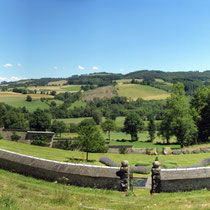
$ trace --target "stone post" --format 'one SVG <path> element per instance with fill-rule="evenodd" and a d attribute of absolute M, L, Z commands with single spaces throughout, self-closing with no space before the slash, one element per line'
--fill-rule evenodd
<path fill-rule="evenodd" d="M 120 191 L 124 191 L 124 192 L 128 190 L 129 190 L 130 185 L 129 180 L 130 173 L 129 171 L 128 162 L 127 160 L 123 160 L 121 163 L 120 171 L 117 172 L 117 176 L 121 177 L 120 178 L 120 185 L 119 189 Z"/>
<path fill-rule="evenodd" d="M 152 183 L 151 190 L 150 192 L 152 196 L 153 193 L 160 193 L 161 189 L 161 184 L 160 173 L 161 167 L 160 169 L 160 164 L 157 159 L 156 159 L 153 164 L 153 166 L 151 172 L 152 172 L 151 179 Z"/>

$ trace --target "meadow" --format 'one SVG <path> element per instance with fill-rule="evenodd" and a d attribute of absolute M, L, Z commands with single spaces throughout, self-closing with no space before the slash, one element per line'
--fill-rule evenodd
<path fill-rule="evenodd" d="M 23 107 L 25 106 L 27 110 L 28 110 L 31 112 L 35 111 L 37 108 L 44 109 L 48 109 L 49 107 L 50 106 L 46 103 L 40 101 L 40 98 L 43 97 L 51 99 L 54 97 L 50 95 L 39 94 L 24 94 L 9 92 L 0 92 L 0 102 L 3 102 L 9 105 L 17 108 L 19 107 Z M 29 95 L 32 97 L 32 101 L 30 102 L 26 101 L 26 99 L 27 95 Z M 60 104 L 61 102 L 62 101 L 54 100 L 57 104 Z"/>
<path fill-rule="evenodd" d="M 133 100 L 136 100 L 137 98 L 141 98 L 145 100 L 158 100 L 165 99 L 170 96 L 170 94 L 163 90 L 155 88 L 148 86 L 136 84 L 118 84 L 116 87 L 117 91 L 119 95 L 119 96 L 123 96 L 129 98 Z"/>
<path fill-rule="evenodd" d="M 83 209 L 108 210 L 126 210 L 130 209 L 134 210 L 145 209 L 190 209 L 188 208 L 197 209 L 210 209 L 210 192 L 207 190 L 203 190 L 187 192 L 169 193 L 162 193 L 151 196 L 148 190 L 135 188 L 132 194 L 115 191 L 107 190 L 78 187 L 40 180 L 10 172 L 4 170 L 0 170 L 0 209 L 4 210 L 8 209 L 13 210 L 71 210 Z"/>

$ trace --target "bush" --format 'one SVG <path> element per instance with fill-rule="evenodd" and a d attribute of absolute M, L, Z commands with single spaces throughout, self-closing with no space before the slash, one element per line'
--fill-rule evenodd
<path fill-rule="evenodd" d="M 173 150 L 172 154 L 177 155 L 179 155 L 183 153 L 179 150 Z"/>
<path fill-rule="evenodd" d="M 192 152 L 192 154 L 199 154 L 200 153 L 200 149 L 193 149 Z"/>
<path fill-rule="evenodd" d="M 210 152 L 210 148 L 201 148 L 201 152 L 206 153 Z"/>
<path fill-rule="evenodd" d="M 126 154 L 127 152 L 127 147 L 125 146 L 121 146 L 119 149 L 119 153 L 122 154 Z"/>
<path fill-rule="evenodd" d="M 44 136 L 38 136 L 34 137 L 34 138 L 31 143 L 32 145 L 43 146 L 49 146 L 49 140 Z"/>
<path fill-rule="evenodd" d="M 183 154 L 190 154 L 190 151 L 188 150 L 183 150 L 183 152 L 182 150 Z"/>
<path fill-rule="evenodd" d="M 149 174 L 151 170 L 150 168 L 144 166 L 140 166 L 136 167 L 131 166 L 130 169 L 132 173 L 147 174 Z M 105 157 L 101 157 L 99 160 L 99 162 L 100 162 L 106 165 L 107 166 L 116 167 L 120 167 L 121 165 L 116 163 L 112 160 L 109 158 Z"/>
<path fill-rule="evenodd" d="M 152 162 L 148 161 L 149 162 L 139 161 L 134 165 L 137 166 L 146 166 L 151 168 L 152 166 Z"/>
<path fill-rule="evenodd" d="M 20 136 L 15 132 L 12 132 L 14 133 L 11 135 L 11 140 L 13 141 L 17 141 L 22 137 Z"/>
<path fill-rule="evenodd" d="M 130 169 L 130 170 L 132 173 L 145 174 L 149 174 L 151 170 L 150 168 L 144 166 L 140 166 L 136 167 L 131 166 Z"/>
<path fill-rule="evenodd" d="M 77 133 L 79 129 L 79 126 L 78 125 L 74 123 L 70 123 L 70 127 L 69 132 L 72 133 Z"/>

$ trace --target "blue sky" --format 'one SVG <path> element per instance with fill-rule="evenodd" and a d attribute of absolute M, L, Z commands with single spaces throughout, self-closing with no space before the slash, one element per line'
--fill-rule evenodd
<path fill-rule="evenodd" d="M 147 69 L 156 69 L 166 71 L 182 71 L 197 70 L 202 71 L 210 69 L 210 0 L 0 0 L 0 81 L 7 79 L 14 80 L 20 78 L 61 77 L 67 77 L 76 74 L 81 74 L 106 71 L 106 72 L 125 73 L 138 70 Z"/>

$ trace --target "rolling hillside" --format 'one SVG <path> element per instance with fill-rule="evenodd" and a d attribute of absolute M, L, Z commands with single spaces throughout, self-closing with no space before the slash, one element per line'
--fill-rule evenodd
<path fill-rule="evenodd" d="M 156 100 L 165 99 L 171 95 L 167 92 L 166 91 L 155 88 L 148 86 L 136 84 L 121 84 L 116 86 L 119 96 L 124 96 L 128 98 L 132 98 L 130 99 L 135 100 L 138 98 L 142 98 L 145 100 Z"/>

